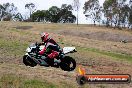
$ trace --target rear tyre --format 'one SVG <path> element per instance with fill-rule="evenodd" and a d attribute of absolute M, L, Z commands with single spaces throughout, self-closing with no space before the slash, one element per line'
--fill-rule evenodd
<path fill-rule="evenodd" d="M 61 69 L 65 71 L 73 71 L 76 67 L 76 62 L 73 58 L 69 56 L 65 56 L 61 62 L 60 65 Z"/>
<path fill-rule="evenodd" d="M 37 63 L 32 60 L 28 55 L 24 55 L 23 58 L 23 62 L 26 66 L 30 66 L 33 67 L 37 65 Z"/>

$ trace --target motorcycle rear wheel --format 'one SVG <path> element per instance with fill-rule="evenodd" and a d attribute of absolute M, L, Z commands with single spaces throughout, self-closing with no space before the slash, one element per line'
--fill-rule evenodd
<path fill-rule="evenodd" d="M 65 56 L 61 62 L 60 64 L 60 68 L 65 71 L 73 71 L 76 67 L 76 62 L 73 58 L 69 56 Z"/>

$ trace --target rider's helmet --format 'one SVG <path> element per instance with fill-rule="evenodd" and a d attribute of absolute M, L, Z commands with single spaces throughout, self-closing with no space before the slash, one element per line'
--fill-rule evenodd
<path fill-rule="evenodd" d="M 46 42 L 49 38 L 49 33 L 44 32 L 42 33 L 41 34 L 41 38 L 42 42 Z"/>

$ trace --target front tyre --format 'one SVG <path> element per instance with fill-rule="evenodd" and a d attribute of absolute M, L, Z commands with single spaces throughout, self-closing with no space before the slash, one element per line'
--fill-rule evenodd
<path fill-rule="evenodd" d="M 26 66 L 30 66 L 33 67 L 37 65 L 37 63 L 32 60 L 28 55 L 24 55 L 23 58 L 23 62 Z"/>
<path fill-rule="evenodd" d="M 76 67 L 76 62 L 73 58 L 69 56 L 65 56 L 61 62 L 60 65 L 61 69 L 65 71 L 73 71 Z"/>

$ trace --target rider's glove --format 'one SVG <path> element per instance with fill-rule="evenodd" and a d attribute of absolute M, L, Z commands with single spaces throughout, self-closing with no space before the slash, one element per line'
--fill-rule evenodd
<path fill-rule="evenodd" d="M 38 43 L 38 46 L 44 45 L 43 41 L 42 43 Z"/>

